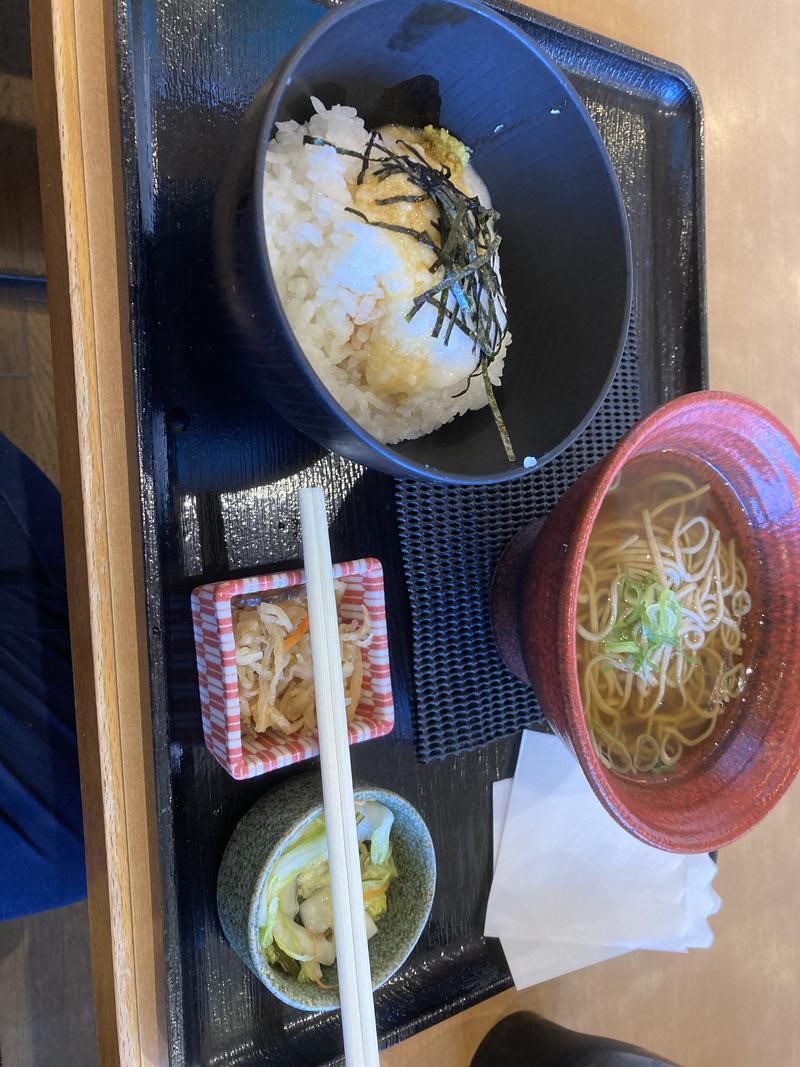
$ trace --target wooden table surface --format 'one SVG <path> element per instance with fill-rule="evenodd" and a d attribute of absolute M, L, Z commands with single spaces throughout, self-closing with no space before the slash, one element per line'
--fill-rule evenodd
<path fill-rule="evenodd" d="M 121 205 L 113 27 L 110 0 L 31 0 L 34 68 L 59 430 L 59 458 L 64 499 L 89 875 L 93 957 L 102 1063 L 165 1063 L 158 873 L 156 868 L 139 539 Z M 541 0 L 540 9 L 678 62 L 696 79 L 705 105 L 709 325 L 711 385 L 755 397 L 800 435 L 796 340 L 800 332 L 800 204 L 796 191 L 800 160 L 800 16 L 793 0 L 736 5 L 716 0 Z M 796 784 L 774 812 L 751 834 L 722 853 L 717 885 L 723 901 L 713 948 L 683 956 L 639 952 L 522 992 L 505 993 L 382 1054 L 383 1067 L 436 1063 L 465 1066 L 483 1034 L 498 1017 L 521 1007 L 531 1008 L 569 1027 L 614 1035 L 643 1045 L 689 1067 L 746 1067 L 797 1063 L 800 1044 L 797 986 L 800 969 L 800 852 L 794 843 L 800 816 L 800 785 Z"/>

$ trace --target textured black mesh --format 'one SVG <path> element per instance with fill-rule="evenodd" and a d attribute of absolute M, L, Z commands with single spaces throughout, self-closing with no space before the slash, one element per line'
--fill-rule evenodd
<path fill-rule="evenodd" d="M 547 516 L 563 493 L 592 464 L 604 456 L 640 416 L 639 368 L 634 328 L 632 324 L 618 372 L 602 406 L 586 430 L 568 450 L 543 469 L 517 481 L 485 487 L 455 487 L 399 479 L 396 491 L 403 557 L 413 622 L 414 733 L 418 758 L 425 762 L 467 751 L 541 721 L 541 714 L 532 692 L 507 670 L 493 640 L 489 612 L 490 582 L 496 562 L 513 535 L 532 518 Z"/>

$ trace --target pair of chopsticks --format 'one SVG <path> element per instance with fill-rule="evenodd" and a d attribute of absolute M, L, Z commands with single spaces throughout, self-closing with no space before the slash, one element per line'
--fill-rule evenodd
<path fill-rule="evenodd" d="M 348 1067 L 379 1067 L 379 1058 L 357 836 L 339 632 L 324 493 L 322 487 L 300 488 L 299 498 L 320 753 L 324 809 L 331 883 L 335 939 L 345 1056 Z"/>

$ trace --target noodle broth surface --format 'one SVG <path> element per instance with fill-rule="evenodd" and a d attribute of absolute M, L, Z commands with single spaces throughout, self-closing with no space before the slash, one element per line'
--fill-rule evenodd
<path fill-rule="evenodd" d="M 605 498 L 590 536 L 580 580 L 577 611 L 577 661 L 582 702 L 594 745 L 601 761 L 613 771 L 649 778 L 673 773 L 707 739 L 719 740 L 731 719 L 748 677 L 746 633 L 752 607 L 748 575 L 719 501 L 724 494 L 726 505 L 738 504 L 730 489 L 709 466 L 669 453 L 658 453 L 631 461 Z"/>

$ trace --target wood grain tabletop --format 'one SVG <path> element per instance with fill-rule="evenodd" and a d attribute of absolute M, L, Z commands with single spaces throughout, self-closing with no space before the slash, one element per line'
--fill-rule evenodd
<path fill-rule="evenodd" d="M 120 175 L 112 0 L 31 0 L 35 94 L 58 418 L 59 453 L 68 557 L 80 755 L 85 809 L 92 945 L 101 1063 L 165 1064 L 163 978 L 141 563 Z M 800 18 L 793 0 L 734 5 L 725 0 L 541 0 L 541 9 L 682 64 L 697 81 L 705 105 L 710 384 L 754 397 L 800 434 L 796 347 L 800 324 L 800 207 L 796 193 L 800 156 L 797 117 L 800 112 Z M 497 1017 L 527 1006 L 564 1025 L 640 1043 L 688 1067 L 750 1067 L 797 1062 L 800 1030 L 796 1009 L 800 946 L 800 913 L 796 907 L 800 860 L 793 832 L 800 819 L 800 785 L 796 785 L 760 827 L 721 854 L 717 887 L 723 899 L 712 949 L 683 956 L 649 953 L 632 954 L 520 993 L 505 993 L 383 1054 L 384 1067 L 437 1063 L 465 1066 L 482 1036 Z"/>

